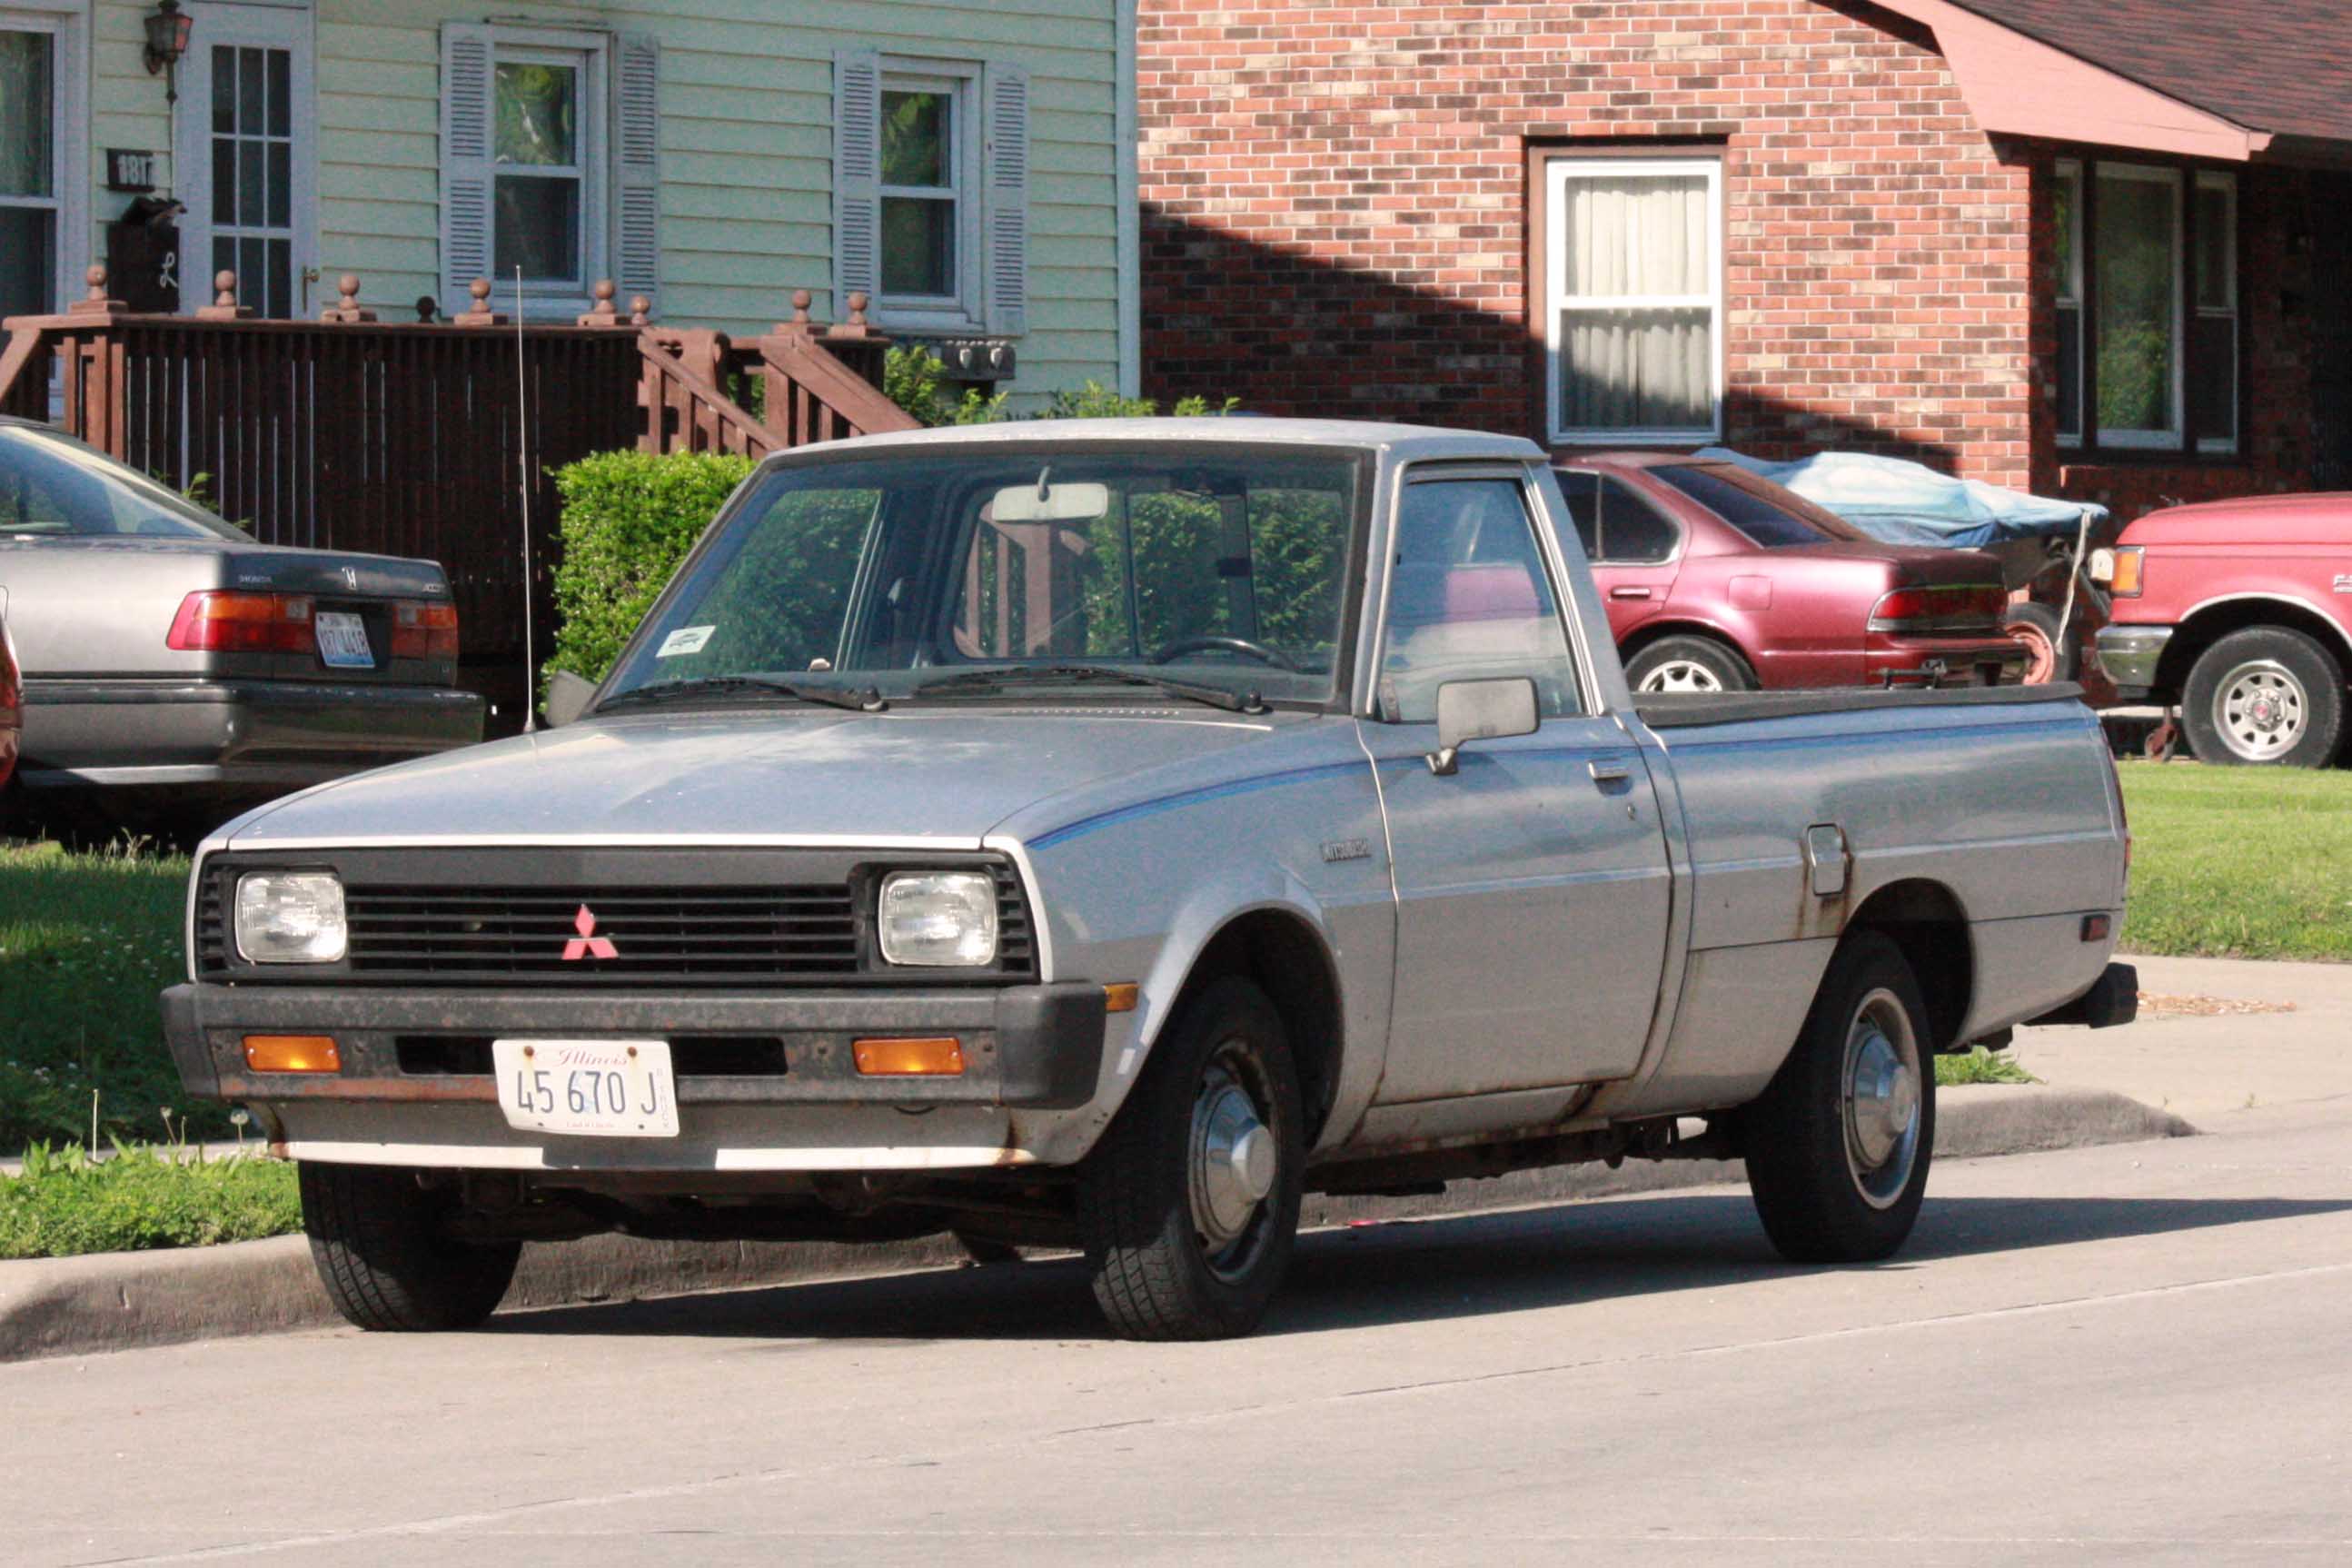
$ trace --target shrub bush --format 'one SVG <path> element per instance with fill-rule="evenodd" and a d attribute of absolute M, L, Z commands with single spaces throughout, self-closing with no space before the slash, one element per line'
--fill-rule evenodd
<path fill-rule="evenodd" d="M 568 670 L 592 680 L 602 679 L 648 607 L 729 495 L 752 469 L 750 458 L 719 454 L 654 455 L 626 451 L 595 455 L 564 467 L 556 477 L 563 505 L 560 526 L 563 554 L 553 577 L 558 617 L 555 651 L 544 671 Z"/>
<path fill-rule="evenodd" d="M 289 1234 L 302 1226 L 295 1168 L 290 1163 L 240 1155 L 211 1159 L 182 1146 L 117 1145 L 110 1159 L 92 1160 L 77 1145 L 55 1153 L 40 1143 L 28 1150 L 21 1176 L 0 1176 L 0 1259 L 204 1246 Z"/>

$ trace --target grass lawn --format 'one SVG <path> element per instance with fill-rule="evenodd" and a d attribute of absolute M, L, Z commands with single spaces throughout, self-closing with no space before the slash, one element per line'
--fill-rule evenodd
<path fill-rule="evenodd" d="M 35 1142 L 91 1143 L 92 1092 L 97 1092 L 98 1140 L 169 1140 L 183 1124 L 191 1138 L 227 1136 L 231 1130 L 223 1108 L 185 1102 L 162 1036 L 157 995 L 183 973 L 181 930 L 188 867 L 186 858 L 117 851 L 68 854 L 53 845 L 0 847 L 0 1154 L 12 1154 Z"/>
<path fill-rule="evenodd" d="M 0 1259 L 188 1247 L 259 1238 L 298 1231 L 301 1223 L 295 1166 L 287 1163 L 248 1156 L 205 1160 L 176 1147 L 119 1147 L 108 1160 L 91 1162 L 78 1146 L 55 1155 L 37 1146 L 30 1150 L 21 1176 L 0 1175 Z"/>
<path fill-rule="evenodd" d="M 2126 950 L 2141 953 L 2352 962 L 2352 771 L 2248 768 L 2126 761 L 2119 768 L 2135 841 L 2128 911 L 2122 940 Z"/>

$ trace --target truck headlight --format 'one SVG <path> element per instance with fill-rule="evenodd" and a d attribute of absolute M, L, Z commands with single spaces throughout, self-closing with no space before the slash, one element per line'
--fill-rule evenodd
<path fill-rule="evenodd" d="M 342 885 L 334 874 L 324 872 L 268 872 L 247 874 L 238 879 L 235 900 L 235 941 L 240 957 L 249 963 L 322 963 L 341 961 L 346 954 L 348 939 Z"/>
<path fill-rule="evenodd" d="M 979 966 L 992 963 L 997 952 L 997 910 L 993 878 L 979 872 L 912 871 L 893 873 L 884 878 L 879 893 L 877 925 L 881 954 L 889 963 L 912 966 Z"/>

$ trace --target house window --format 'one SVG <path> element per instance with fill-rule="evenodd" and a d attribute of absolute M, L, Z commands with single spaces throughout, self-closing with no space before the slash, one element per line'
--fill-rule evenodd
<path fill-rule="evenodd" d="M 887 310 L 946 310 L 971 316 L 976 288 L 971 245 L 966 241 L 966 216 L 977 174 L 976 142 L 969 132 L 969 79 L 885 73 L 880 92 L 881 303 Z"/>
<path fill-rule="evenodd" d="M 593 162 L 601 144 L 589 80 L 595 63 L 593 51 L 517 47 L 499 42 L 493 67 L 494 262 L 498 279 L 511 279 L 519 268 L 526 288 L 539 286 L 571 295 L 582 293 L 599 268 Z"/>
<path fill-rule="evenodd" d="M 1553 156 L 1543 161 L 1546 319 L 1549 436 L 1554 442 L 1679 443 L 1710 440 L 1719 434 L 1722 377 L 1722 252 L 1720 232 L 1720 160 Z"/>
<path fill-rule="evenodd" d="M 37 23 L 20 24 L 0 16 L 0 316 L 46 313 L 55 309 L 62 218 L 60 194 L 58 34 Z"/>
<path fill-rule="evenodd" d="M 2104 162 L 2088 164 L 2059 163 L 2053 181 L 2056 434 L 2063 447 L 2228 455 L 2238 450 L 2239 359 L 2236 179 L 2228 173 Z"/>
<path fill-rule="evenodd" d="M 852 293 L 868 295 L 879 323 L 900 334 L 1017 336 L 1026 331 L 1030 79 L 1025 68 L 1003 62 L 916 58 L 844 48 L 835 57 L 834 289 L 837 310 Z"/>

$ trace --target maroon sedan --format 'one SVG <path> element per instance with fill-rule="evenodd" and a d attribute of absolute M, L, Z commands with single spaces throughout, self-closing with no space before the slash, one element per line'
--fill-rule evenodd
<path fill-rule="evenodd" d="M 2022 674 L 2026 652 L 2000 626 L 2007 601 L 1998 561 L 1982 552 L 1885 545 L 1815 504 L 1732 464 L 1661 454 L 1619 453 L 1576 458 L 1555 471 L 1593 568 L 1630 681 L 1640 691 L 2015 682 Z"/>

